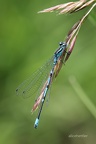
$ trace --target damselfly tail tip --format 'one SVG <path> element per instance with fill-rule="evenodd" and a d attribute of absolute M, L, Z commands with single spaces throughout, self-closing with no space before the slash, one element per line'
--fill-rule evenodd
<path fill-rule="evenodd" d="M 39 123 L 39 119 L 37 117 L 35 121 L 34 128 L 38 129 L 37 128 Z"/>

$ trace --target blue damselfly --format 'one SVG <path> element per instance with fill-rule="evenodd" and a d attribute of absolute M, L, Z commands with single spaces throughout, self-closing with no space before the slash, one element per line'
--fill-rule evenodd
<path fill-rule="evenodd" d="M 45 64 L 38 70 L 29 78 L 25 81 L 19 86 L 18 87 L 16 90 L 17 95 L 23 95 L 24 97 L 28 97 L 32 95 L 39 90 L 39 96 L 35 101 L 35 103 L 32 109 L 32 113 L 33 112 L 38 108 L 39 105 L 39 111 L 37 117 L 35 121 L 34 127 L 37 128 L 38 126 L 39 121 L 43 106 L 44 102 L 46 98 L 47 93 L 49 89 L 54 78 L 57 77 L 58 74 L 66 57 L 67 44 L 64 42 L 60 42 L 59 47 L 55 52 L 51 59 L 49 59 L 49 62 L 48 60 L 46 64 Z"/>

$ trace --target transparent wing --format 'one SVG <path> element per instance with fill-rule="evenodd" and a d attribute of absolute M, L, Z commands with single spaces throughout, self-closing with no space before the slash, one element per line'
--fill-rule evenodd
<path fill-rule="evenodd" d="M 34 73 L 32 73 L 34 74 L 18 86 L 16 90 L 16 94 L 24 97 L 24 98 L 32 96 L 34 93 L 38 91 L 41 86 L 43 86 L 43 85 L 49 74 L 51 69 L 52 69 L 53 65 L 54 56 L 53 58 L 52 56 L 52 58 L 48 60 L 45 64 Z"/>

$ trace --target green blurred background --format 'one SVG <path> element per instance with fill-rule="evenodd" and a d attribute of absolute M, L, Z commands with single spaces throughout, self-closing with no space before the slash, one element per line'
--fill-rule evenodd
<path fill-rule="evenodd" d="M 58 48 L 58 44 L 60 41 L 64 41 L 68 32 L 75 22 L 77 21 L 87 12 L 88 8 L 80 12 L 71 15 L 57 15 L 57 13 L 53 13 L 37 14 L 37 12 L 41 10 L 61 3 L 68 2 L 67 0 L 51 0 L 47 1 L 41 0 L 0 0 L 0 144 L 50 144 L 48 143 L 57 144 L 94 144 L 96 141 L 96 119 L 89 110 L 91 105 L 86 105 L 86 99 L 84 104 L 80 98 L 80 93 L 75 93 L 74 89 L 69 81 L 70 76 L 74 76 L 77 80 L 83 91 L 86 93 L 87 97 L 92 104 L 96 106 L 96 16 L 96 12 L 95 7 L 86 21 L 82 26 L 79 34 L 77 40 L 74 50 L 70 58 L 66 64 L 62 69 L 60 73 L 54 82 L 52 86 L 49 103 L 48 102 L 48 106 L 44 105 L 39 125 L 37 130 L 33 128 L 34 123 L 37 113 L 31 114 L 31 109 L 34 103 L 35 95 L 27 99 L 23 99 L 22 97 L 17 97 L 15 93 L 16 87 L 32 74 L 34 70 L 38 69 L 41 66 L 53 55 L 54 51 Z M 96 114 L 96 111 L 92 112 Z M 80 135 L 84 135 L 80 137 Z"/>

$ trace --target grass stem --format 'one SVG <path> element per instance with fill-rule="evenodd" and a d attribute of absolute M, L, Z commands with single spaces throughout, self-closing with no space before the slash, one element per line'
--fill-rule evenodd
<path fill-rule="evenodd" d="M 90 100 L 80 85 L 74 76 L 71 76 L 69 79 L 69 81 L 71 84 L 74 90 L 80 99 L 86 107 L 94 117 L 95 119 L 96 117 L 96 107 Z"/>

